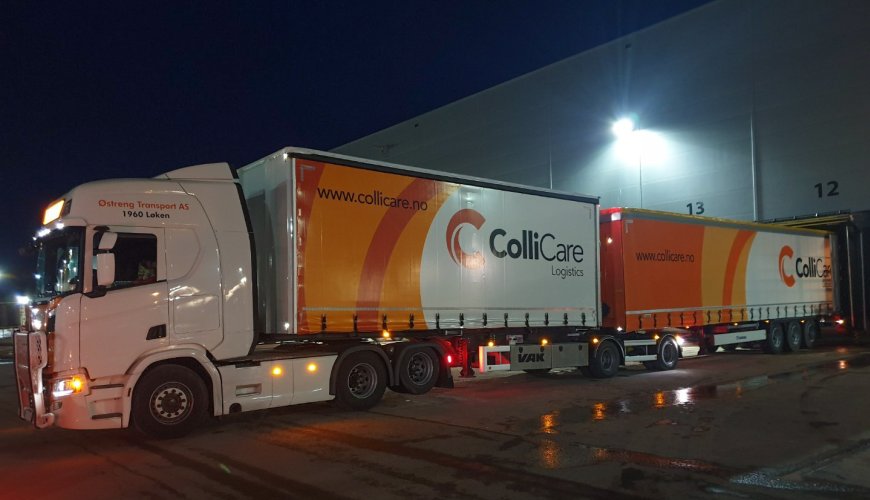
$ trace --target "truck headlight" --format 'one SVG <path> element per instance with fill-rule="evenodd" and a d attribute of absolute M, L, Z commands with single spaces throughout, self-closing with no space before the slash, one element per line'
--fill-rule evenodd
<path fill-rule="evenodd" d="M 85 377 L 78 375 L 74 375 L 54 380 L 52 384 L 52 394 L 56 399 L 85 391 L 87 384 Z"/>

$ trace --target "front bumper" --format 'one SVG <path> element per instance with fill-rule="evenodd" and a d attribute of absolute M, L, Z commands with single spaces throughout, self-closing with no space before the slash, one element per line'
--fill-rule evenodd
<path fill-rule="evenodd" d="M 45 389 L 42 377 L 43 371 L 48 362 L 47 339 L 44 332 L 33 332 L 19 331 L 14 333 L 14 354 L 16 383 L 19 399 L 19 417 L 33 424 L 38 428 L 44 428 L 54 425 L 55 415 L 46 411 Z"/>

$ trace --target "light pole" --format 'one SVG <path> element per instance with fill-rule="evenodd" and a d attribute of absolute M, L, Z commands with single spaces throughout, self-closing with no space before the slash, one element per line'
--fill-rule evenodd
<path fill-rule="evenodd" d="M 639 179 L 639 208 L 643 208 L 642 177 L 642 156 L 641 145 L 639 144 L 640 138 L 640 131 L 635 129 L 635 122 L 630 118 L 621 118 L 614 123 L 612 127 L 612 131 L 619 141 L 631 142 L 631 150 L 637 154 L 638 171 Z"/>

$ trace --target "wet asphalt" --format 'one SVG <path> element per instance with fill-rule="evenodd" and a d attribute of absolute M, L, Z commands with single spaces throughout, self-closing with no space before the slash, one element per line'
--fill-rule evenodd
<path fill-rule="evenodd" d="M 456 380 L 456 387 L 414 397 L 388 391 L 384 401 L 372 411 L 355 413 L 339 411 L 329 404 L 317 404 L 242 414 L 210 422 L 188 437 L 167 441 L 144 440 L 126 431 L 35 430 L 16 418 L 16 401 L 10 361 L 0 360 L 0 498 L 411 498 L 870 498 L 870 424 L 867 391 L 870 386 L 870 348 L 859 345 L 830 345 L 815 350 L 772 356 L 749 349 L 684 360 L 671 372 L 648 372 L 639 365 L 623 368 L 613 380 L 592 380 L 570 370 L 540 376 L 499 372 Z"/>

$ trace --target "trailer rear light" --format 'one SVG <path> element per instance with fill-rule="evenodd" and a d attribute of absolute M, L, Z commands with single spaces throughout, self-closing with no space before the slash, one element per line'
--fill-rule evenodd
<path fill-rule="evenodd" d="M 316 363 L 312 362 L 306 366 L 307 371 L 310 373 L 316 373 L 318 370 L 318 366 Z"/>
<path fill-rule="evenodd" d="M 453 362 L 453 356 L 449 354 L 446 357 L 447 364 L 452 366 Z"/>
<path fill-rule="evenodd" d="M 282 375 L 283 371 L 283 369 L 279 366 L 274 366 L 271 372 L 274 377 L 278 377 Z"/>
<path fill-rule="evenodd" d="M 657 334 L 654 335 L 654 340 L 658 341 L 660 338 L 661 337 Z"/>
<path fill-rule="evenodd" d="M 841 318 L 837 319 L 836 318 L 835 323 L 838 325 L 843 325 L 845 322 L 845 320 Z"/>
<path fill-rule="evenodd" d="M 597 337 L 593 337 L 592 339 L 592 343 L 595 344 L 599 343 L 599 339 Z"/>

